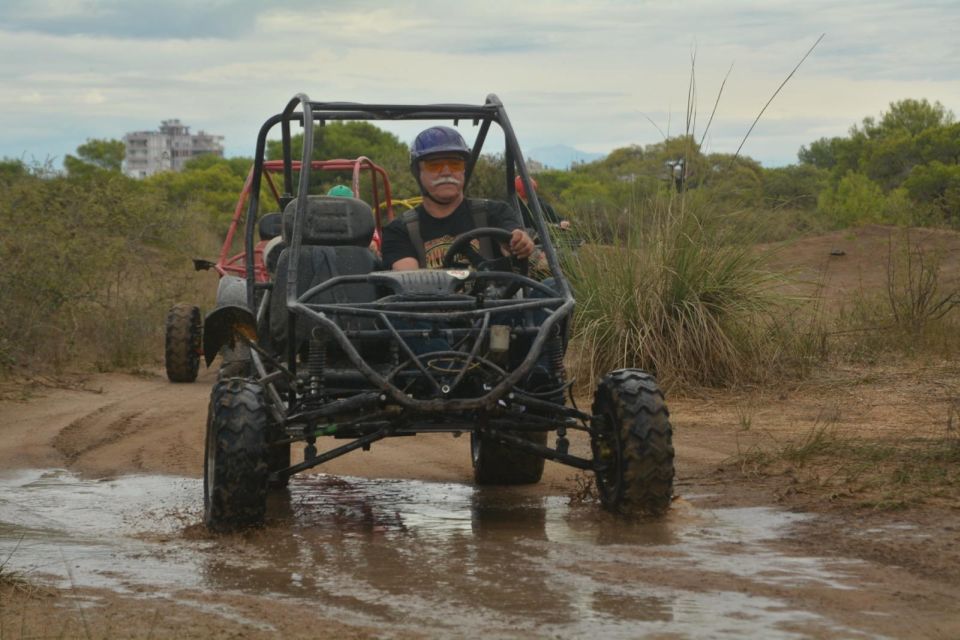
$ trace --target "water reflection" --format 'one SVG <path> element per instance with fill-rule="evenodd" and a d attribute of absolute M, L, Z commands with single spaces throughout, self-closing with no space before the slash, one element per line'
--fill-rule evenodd
<path fill-rule="evenodd" d="M 156 593 L 194 589 L 264 595 L 301 601 L 343 621 L 451 635 L 469 635 L 480 630 L 501 634 L 594 635 L 631 638 L 649 632 L 694 637 L 795 637 L 787 629 L 802 624 L 821 632 L 838 630 L 816 613 L 796 610 L 780 600 L 750 594 L 764 585 L 844 587 L 844 578 L 818 558 L 785 557 L 765 545 L 801 516 L 763 509 L 700 511 L 680 500 L 665 519 L 627 523 L 590 505 L 571 505 L 565 496 L 544 497 L 527 489 L 481 488 L 455 484 L 378 480 L 319 475 L 296 478 L 284 492 L 271 496 L 266 527 L 239 534 L 211 537 L 200 526 L 201 481 L 181 478 L 138 476 L 100 482 L 82 480 L 64 471 L 29 471 L 0 479 L 0 558 L 10 556 L 10 567 L 64 583 L 69 566 L 73 583 L 125 591 L 148 585 Z"/>

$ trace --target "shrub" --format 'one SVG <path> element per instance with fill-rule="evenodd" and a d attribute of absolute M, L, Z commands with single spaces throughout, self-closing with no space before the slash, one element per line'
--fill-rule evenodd
<path fill-rule="evenodd" d="M 957 343 L 956 308 L 960 302 L 960 292 L 955 288 L 945 288 L 942 279 L 942 257 L 939 252 L 923 248 L 921 244 L 912 240 L 909 229 L 897 234 L 891 234 L 887 255 L 885 291 L 879 292 L 861 292 L 842 310 L 836 321 L 836 346 L 840 353 L 855 360 L 874 362 L 883 354 L 896 353 L 916 355 L 926 353 L 948 358 L 960 347 Z"/>
<path fill-rule="evenodd" d="M 644 209 L 633 212 L 624 234 L 611 245 L 588 244 L 570 258 L 567 269 L 578 298 L 571 363 L 579 378 L 592 380 L 615 368 L 638 367 L 654 372 L 664 386 L 730 385 L 773 375 L 798 354 L 810 354 L 809 329 L 787 325 L 774 319 L 780 301 L 771 289 L 778 280 L 763 267 L 763 259 L 747 242 L 726 236 L 721 219 L 691 205 L 697 201 L 677 196 L 660 196 L 649 201 Z"/>
<path fill-rule="evenodd" d="M 42 177 L 32 173 L 0 182 L 0 223 L 7 232 L 0 239 L 0 254 L 5 257 L 4 269 L 0 271 L 0 305 L 6 311 L 0 318 L 0 371 L 20 366 L 60 368 L 77 358 L 107 368 L 155 358 L 162 329 L 163 311 L 191 279 L 188 258 L 208 246 L 210 235 L 203 231 L 203 217 L 184 209 L 169 207 L 155 190 L 118 174 L 99 171 L 82 178 Z"/>
<path fill-rule="evenodd" d="M 881 188 L 862 173 L 849 172 L 840 181 L 835 189 L 823 191 L 818 200 L 818 208 L 836 221 L 842 227 L 862 224 L 882 222 L 886 200 Z"/>

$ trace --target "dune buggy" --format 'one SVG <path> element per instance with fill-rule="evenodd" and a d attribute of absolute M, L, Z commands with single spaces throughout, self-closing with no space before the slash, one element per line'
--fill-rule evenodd
<path fill-rule="evenodd" d="M 293 475 L 384 439 L 433 432 L 469 434 L 475 481 L 480 484 L 520 484 L 540 481 L 546 459 L 594 472 L 601 504 L 611 510 L 662 513 L 670 506 L 674 473 L 672 433 L 662 392 L 650 374 L 631 369 L 613 371 L 598 381 L 590 414 L 576 408 L 563 364 L 574 305 L 573 292 L 563 273 L 534 197 L 534 222 L 552 278 L 540 281 L 526 275 L 526 266 L 510 257 L 483 256 L 469 249 L 474 240 L 503 241 L 504 230 L 482 226 L 456 238 L 439 270 L 386 271 L 367 247 L 377 223 L 370 205 L 360 200 L 310 194 L 309 172 L 314 128 L 330 120 L 433 120 L 472 123 L 476 130 L 466 182 L 493 125 L 499 127 L 505 142 L 505 190 L 515 207 L 514 174 L 519 174 L 531 194 L 530 176 L 503 105 L 493 94 L 481 105 L 403 105 L 314 102 L 299 94 L 260 128 L 247 215 L 246 253 L 253 257 L 260 182 L 266 170 L 262 159 L 268 132 L 279 123 L 285 152 L 282 230 L 283 247 L 273 280 L 261 283 L 248 259 L 243 303 L 221 305 L 205 319 L 204 350 L 208 360 L 222 348 L 243 345 L 250 357 L 238 375 L 219 379 L 212 390 L 208 416 L 204 473 L 205 525 L 216 531 L 255 525 L 264 520 L 268 490 L 284 486 Z M 300 124 L 304 141 L 298 183 L 292 180 L 290 125 Z M 572 454 L 568 433 L 581 430 L 590 438 L 589 456 Z M 303 446 L 302 462 L 291 460 L 291 445 Z M 334 443 L 321 452 L 316 445 L 320 440 Z"/>
<path fill-rule="evenodd" d="M 268 282 L 283 244 L 280 231 L 282 210 L 293 197 L 283 195 L 276 182 L 286 168 L 283 160 L 267 160 L 262 163 L 260 184 L 266 186 L 273 202 L 267 208 L 278 210 L 259 217 L 257 224 L 258 241 L 254 244 L 252 261 L 248 261 L 246 249 L 236 252 L 234 245 L 237 232 L 246 214 L 255 167 L 251 167 L 235 206 L 229 227 L 216 262 L 197 258 L 193 260 L 195 270 L 213 270 L 220 276 L 216 307 L 238 302 L 245 305 L 247 264 L 252 262 L 254 281 L 259 284 Z M 167 313 L 165 325 L 165 371 L 170 382 L 194 382 L 198 374 L 200 361 L 203 356 L 202 339 L 203 324 L 199 306 L 182 302 L 171 307 Z M 362 186 L 376 208 L 376 238 L 378 242 L 382 214 L 389 221 L 393 216 L 392 191 L 386 171 L 365 156 L 353 159 L 314 160 L 310 162 L 310 172 L 315 175 L 321 172 L 349 172 L 351 179 L 350 187 L 355 195 L 360 195 Z M 246 359 L 232 351 L 224 349 L 221 354 L 228 371 L 231 361 Z M 296 175 L 300 170 L 300 160 L 295 160 L 288 167 Z"/>

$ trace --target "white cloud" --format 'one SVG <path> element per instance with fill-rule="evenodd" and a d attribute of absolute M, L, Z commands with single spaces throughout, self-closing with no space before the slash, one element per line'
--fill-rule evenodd
<path fill-rule="evenodd" d="M 80 102 L 87 105 L 100 105 L 107 101 L 107 99 L 101 91 L 97 90 L 91 90 L 83 93 L 80 97 Z"/>

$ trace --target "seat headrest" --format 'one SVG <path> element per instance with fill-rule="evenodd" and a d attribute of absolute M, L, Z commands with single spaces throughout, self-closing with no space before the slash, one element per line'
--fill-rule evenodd
<path fill-rule="evenodd" d="M 333 246 L 358 246 L 367 247 L 372 240 L 375 224 L 372 208 L 360 199 L 319 195 L 309 195 L 307 199 L 302 236 L 302 244 Z M 298 201 L 294 199 L 286 207 L 283 214 L 283 239 L 289 245 L 292 239 L 293 223 Z"/>
<path fill-rule="evenodd" d="M 268 213 L 261 217 L 258 222 L 258 227 L 259 235 L 261 240 L 270 240 L 281 235 L 282 231 L 282 214 L 279 212 Z"/>

